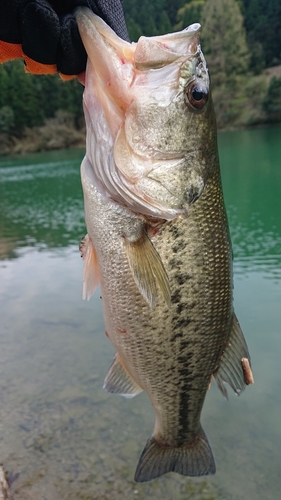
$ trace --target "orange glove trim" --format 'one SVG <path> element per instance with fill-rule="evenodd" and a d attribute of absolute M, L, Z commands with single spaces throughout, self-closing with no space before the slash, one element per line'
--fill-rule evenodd
<path fill-rule="evenodd" d="M 48 65 L 49 64 L 43 64 L 32 59 L 23 53 L 22 54 L 23 59 L 24 57 L 25 65 L 25 69 L 28 73 L 37 74 L 56 74 L 57 72 L 57 68 L 56 64 L 52 64 Z"/>
<path fill-rule="evenodd" d="M 23 57 L 22 56 L 22 48 L 21 44 L 14 44 L 2 41 L 0 41 L 0 63 L 19 58 Z"/>
<path fill-rule="evenodd" d="M 40 63 L 30 58 L 23 53 L 21 44 L 14 44 L 6 42 L 0 40 L 0 64 L 8 61 L 16 59 L 23 58 L 25 62 L 25 69 L 28 73 L 37 74 L 52 74 L 52 75 L 57 73 L 57 67 L 55 64 L 51 65 Z M 61 78 L 66 81 L 77 78 L 77 75 L 66 75 L 59 73 Z"/>
<path fill-rule="evenodd" d="M 77 78 L 77 75 L 67 75 L 60 73 L 59 74 L 60 78 L 65 81 L 69 81 L 73 79 Z"/>

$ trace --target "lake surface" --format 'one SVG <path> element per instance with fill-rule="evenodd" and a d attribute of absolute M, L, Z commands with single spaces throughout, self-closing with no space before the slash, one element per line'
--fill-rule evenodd
<path fill-rule="evenodd" d="M 133 477 L 139 456 L 154 426 L 153 410 L 146 395 L 142 394 L 131 400 L 108 394 L 102 390 L 103 380 L 111 363 L 114 351 L 104 332 L 99 290 L 89 302 L 82 301 L 82 263 L 77 246 L 85 233 L 79 168 L 84 151 L 75 150 L 4 159 L 0 161 L 0 460 L 10 472 L 21 473 L 12 486 L 14 500 L 124 500 L 128 499 L 203 500 L 275 500 L 280 497 L 281 429 L 281 195 L 281 127 L 220 134 L 219 141 L 225 199 L 228 212 L 234 252 L 235 308 L 250 349 L 255 381 L 238 399 L 229 388 L 229 401 L 224 400 L 214 382 L 208 393 L 203 412 L 202 423 L 211 443 L 218 471 L 214 477 L 192 479 L 170 474 L 146 484 L 135 484 Z"/>

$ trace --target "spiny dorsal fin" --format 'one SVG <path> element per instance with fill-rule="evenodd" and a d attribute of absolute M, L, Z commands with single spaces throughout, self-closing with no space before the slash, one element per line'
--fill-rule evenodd
<path fill-rule="evenodd" d="M 217 370 L 214 374 L 217 384 L 223 395 L 227 398 L 227 391 L 224 382 L 226 382 L 231 386 L 235 393 L 239 395 L 245 388 L 245 386 L 254 382 L 250 362 L 250 357 L 245 339 L 235 314 L 234 313 L 229 341 L 221 359 Z"/>
<path fill-rule="evenodd" d="M 83 299 L 89 300 L 93 294 L 99 284 L 100 280 L 99 275 L 98 261 L 95 249 L 91 239 L 87 234 L 81 241 L 79 248 L 81 256 L 84 261 L 83 280 Z"/>
<path fill-rule="evenodd" d="M 117 352 L 106 377 L 104 383 L 103 387 L 107 392 L 121 395 L 128 398 L 131 398 L 143 391 L 136 383 L 132 378 L 128 372 L 120 358 Z"/>
<path fill-rule="evenodd" d="M 135 281 L 141 293 L 152 309 L 156 306 L 158 295 L 157 284 L 161 292 L 168 307 L 170 307 L 170 289 L 167 275 L 160 257 L 145 231 L 143 229 L 141 236 L 136 241 L 132 242 L 128 241 L 125 237 L 125 246 L 131 270 Z"/>

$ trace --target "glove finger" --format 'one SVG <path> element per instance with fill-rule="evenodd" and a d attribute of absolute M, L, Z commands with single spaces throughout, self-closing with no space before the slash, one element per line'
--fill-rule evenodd
<path fill-rule="evenodd" d="M 131 41 L 130 40 L 127 29 L 123 11 L 122 4 L 120 0 L 88 0 L 89 5 L 93 12 L 100 16 L 116 33 L 119 37 L 127 41 Z"/>
<path fill-rule="evenodd" d="M 0 45 L 0 63 L 13 59 L 22 57 L 21 42 L 21 37 L 17 13 L 15 4 L 9 0 L 0 0 L 0 32 L 1 36 Z"/>
<path fill-rule="evenodd" d="M 72 14 L 67 14 L 61 20 L 61 33 L 60 42 L 58 47 L 57 66 L 59 72 L 65 75 L 77 75 L 85 70 L 87 57 L 78 29 L 76 21 Z"/>
<path fill-rule="evenodd" d="M 130 41 L 127 29 L 122 6 L 122 0 L 68 0 L 69 9 L 71 4 L 72 12 L 76 8 L 81 6 L 85 6 L 91 9 L 94 13 L 102 18 L 116 33 L 120 37 L 127 41 Z"/>
<path fill-rule="evenodd" d="M 60 36 L 60 23 L 57 15 L 48 2 L 44 0 L 34 0 L 34 1 L 27 3 L 22 11 L 21 16 L 22 46 L 24 54 L 28 56 L 28 58 L 47 65 L 56 65 L 58 47 Z"/>
<path fill-rule="evenodd" d="M 0 27 L 1 41 L 2 41 L 14 44 L 21 44 L 21 37 L 18 17 L 15 3 L 10 0 L 0 0 Z"/>
<path fill-rule="evenodd" d="M 74 76 L 84 71 L 86 64 L 86 54 L 78 30 L 74 16 L 68 12 L 80 5 L 87 6 L 104 19 L 121 38 L 129 40 L 122 7 L 121 0 L 50 0 L 50 3 L 45 0 L 17 0 L 13 2 L 9 0 L 0 0 L 0 31 L 1 35 L 0 46 L 0 63 L 15 58 L 24 57 L 27 71 L 41 74 L 61 72 L 61 74 Z"/>

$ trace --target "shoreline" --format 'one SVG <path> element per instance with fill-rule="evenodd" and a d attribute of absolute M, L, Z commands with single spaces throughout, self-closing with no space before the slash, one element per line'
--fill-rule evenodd
<path fill-rule="evenodd" d="M 281 125 L 281 82 L 281 65 L 265 69 L 260 75 L 245 75 L 241 77 L 237 77 L 235 81 L 230 84 L 214 88 L 212 92 L 216 116 L 218 132 L 223 132 L 254 129 Z M 53 118 L 46 119 L 42 125 L 31 128 L 25 128 L 21 133 L 11 132 L 0 133 L 0 156 L 27 154 L 31 153 L 85 147 L 86 135 L 86 128 L 84 117 L 79 118 L 78 127 L 72 113 L 59 109 Z M 278 85 L 278 90 L 273 91 L 273 96 L 270 85 L 274 78 Z M 265 105 L 266 99 L 270 100 L 269 104 Z M 276 111 L 271 110 L 275 107 Z"/>
<path fill-rule="evenodd" d="M 86 129 L 84 119 L 78 129 L 75 125 L 73 115 L 65 111 L 59 110 L 54 117 L 46 120 L 43 125 L 31 128 L 26 128 L 20 135 L 4 133 L 0 134 L 0 157 L 4 157 L 8 155 L 20 155 L 47 151 L 51 151 L 81 147 L 85 147 L 86 135 Z"/>
<path fill-rule="evenodd" d="M 48 134 L 47 140 L 45 136 L 46 125 L 41 127 L 35 127 L 31 129 L 27 129 L 22 137 L 11 136 L 7 137 L 5 134 L 0 134 L 0 159 L 3 159 L 8 156 L 17 156 L 41 152 L 56 151 L 67 149 L 86 148 L 86 129 L 84 128 L 79 130 L 74 127 L 73 128 L 69 127 L 61 129 L 56 129 L 54 134 Z M 240 130 L 254 130 L 264 128 L 271 128 L 281 126 L 281 121 L 276 122 L 263 122 L 246 126 L 247 125 L 235 126 L 231 125 L 217 129 L 218 133 L 233 132 Z"/>

